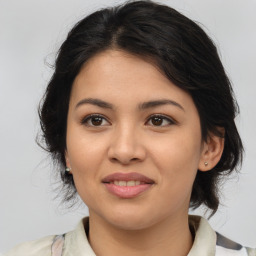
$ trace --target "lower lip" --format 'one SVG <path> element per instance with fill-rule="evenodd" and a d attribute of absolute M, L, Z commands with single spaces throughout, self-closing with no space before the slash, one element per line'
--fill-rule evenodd
<path fill-rule="evenodd" d="M 109 190 L 108 191 L 118 197 L 123 198 L 130 199 L 128 198 L 133 198 L 148 190 L 154 184 L 144 184 L 133 186 L 119 186 L 112 183 L 104 183 L 105 187 Z"/>

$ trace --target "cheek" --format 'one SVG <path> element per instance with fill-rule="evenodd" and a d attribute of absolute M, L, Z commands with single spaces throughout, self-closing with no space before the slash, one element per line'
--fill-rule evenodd
<path fill-rule="evenodd" d="M 74 171 L 82 171 L 87 166 L 86 170 L 93 169 L 92 163 L 97 164 L 104 150 L 104 137 L 100 136 L 96 133 L 94 134 L 86 132 L 83 126 L 77 125 L 71 123 L 68 128 L 67 133 L 67 149 L 69 161 Z"/>
<path fill-rule="evenodd" d="M 153 160 L 159 171 L 161 182 L 167 186 L 170 186 L 170 182 L 172 187 L 172 188 L 177 190 L 182 189 L 187 187 L 191 188 L 196 174 L 198 169 L 198 165 L 200 160 L 201 150 L 201 134 L 196 131 L 193 132 L 189 131 L 182 131 L 179 133 L 175 133 L 175 135 L 170 135 L 169 138 L 164 138 L 160 141 L 151 146 L 151 155 Z"/>
<path fill-rule="evenodd" d="M 189 145 L 186 143 L 181 144 L 172 140 L 172 143 L 167 143 L 167 141 L 165 146 L 162 145 L 155 149 L 155 150 L 159 149 L 155 155 L 154 160 L 154 164 L 157 168 L 159 172 L 159 192 L 162 196 L 158 198 L 160 204 L 165 206 L 166 215 L 170 213 L 169 212 L 184 206 L 186 210 L 189 203 L 193 185 L 196 175 L 198 167 L 199 158 L 199 147 L 192 143 Z"/>
<path fill-rule="evenodd" d="M 83 129 L 83 128 L 70 125 L 67 131 L 67 153 L 68 161 L 71 166 L 74 180 L 77 190 L 80 195 L 86 195 L 94 191 L 92 180 L 98 180 L 98 174 L 97 170 L 99 170 L 103 160 L 102 158 L 104 149 L 102 139 L 95 139 L 95 136 L 88 136 Z"/>
<path fill-rule="evenodd" d="M 78 193 L 84 202 L 88 206 L 94 202 L 90 201 L 97 192 L 97 188 L 95 185 L 96 183 L 91 181 L 95 181 L 99 180 L 97 174 L 97 169 L 99 169 L 101 159 L 99 159 L 101 155 L 96 144 L 92 145 L 87 141 L 83 140 L 75 141 L 73 139 L 72 145 L 69 146 L 69 153 L 70 163 L 72 167 L 72 173 L 76 189 Z"/>
<path fill-rule="evenodd" d="M 170 166 L 173 166 L 173 164 L 182 166 L 186 165 L 193 166 L 197 165 L 200 158 L 201 150 L 201 142 L 200 135 L 196 134 L 190 134 L 186 133 L 177 133 L 168 137 L 164 137 L 161 141 L 157 140 L 154 143 L 154 140 L 151 140 L 152 144 L 151 149 L 152 154 L 156 156 L 155 160 L 159 159 L 159 164 L 163 164 L 165 163 Z"/>

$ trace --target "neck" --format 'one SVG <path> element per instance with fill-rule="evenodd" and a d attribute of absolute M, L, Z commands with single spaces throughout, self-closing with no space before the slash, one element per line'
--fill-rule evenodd
<path fill-rule="evenodd" d="M 151 256 L 155 255 L 168 256 L 177 255 L 184 256 L 188 254 L 193 242 L 193 239 L 189 228 L 188 217 L 186 213 L 186 215 L 173 218 L 164 219 L 162 222 L 148 228 L 137 230 L 127 230 L 121 229 L 110 224 L 101 219 L 99 216 L 91 214 L 89 221 L 89 240 L 91 245 L 97 256 L 115 256 L 120 255 L 124 256 L 129 255 L 140 256 L 144 255 Z"/>

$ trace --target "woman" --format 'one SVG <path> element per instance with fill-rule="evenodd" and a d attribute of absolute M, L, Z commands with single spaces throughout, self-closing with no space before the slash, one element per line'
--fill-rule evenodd
<path fill-rule="evenodd" d="M 23 244 L 13 249 L 8 255 L 104 255 L 210 255 L 256 255 L 255 250 L 243 247 L 214 232 L 205 219 L 195 216 L 188 216 L 189 207 L 196 208 L 202 204 L 206 205 L 213 214 L 217 211 L 219 203 L 218 192 L 218 183 L 224 174 L 230 174 L 241 161 L 243 148 L 242 143 L 234 122 L 237 107 L 230 84 L 218 56 L 215 46 L 199 26 L 173 9 L 150 1 L 134 1 L 115 8 L 99 10 L 79 22 L 71 31 L 59 51 L 54 73 L 47 89 L 40 111 L 41 124 L 47 150 L 51 153 L 54 159 L 58 161 L 63 182 L 63 195 L 66 201 L 72 201 L 77 192 L 89 209 L 89 217 L 84 218 L 74 231 L 58 236 L 50 236 L 40 240 Z"/>

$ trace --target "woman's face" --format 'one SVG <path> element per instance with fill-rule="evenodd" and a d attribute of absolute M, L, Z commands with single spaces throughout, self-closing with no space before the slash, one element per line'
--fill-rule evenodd
<path fill-rule="evenodd" d="M 83 67 L 74 82 L 71 94 L 67 125 L 67 145 L 66 158 L 67 166 L 71 167 L 75 185 L 80 196 L 88 207 L 91 217 L 96 217 L 119 228 L 128 229 L 141 229 L 157 223 L 167 218 L 187 215 L 192 187 L 200 163 L 202 164 L 202 154 L 204 146 L 202 142 L 199 115 L 190 95 L 176 86 L 157 70 L 155 66 L 137 57 L 121 51 L 108 50 L 95 56 Z"/>

